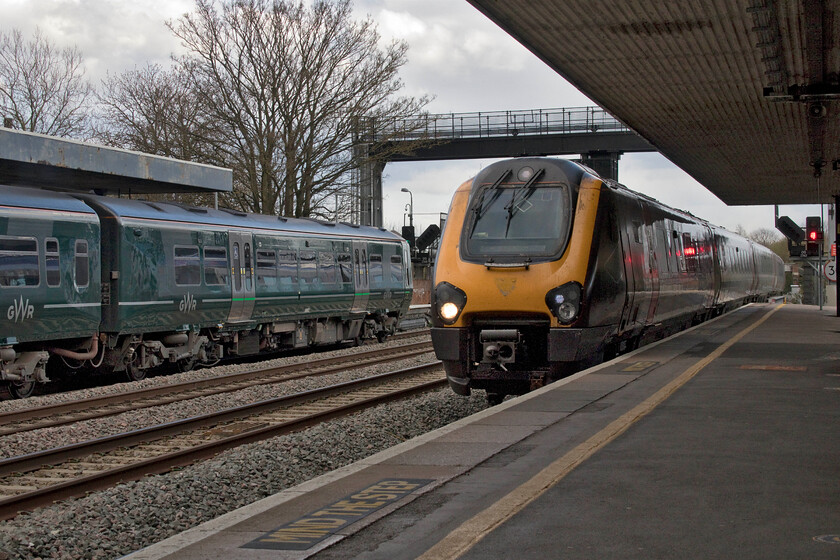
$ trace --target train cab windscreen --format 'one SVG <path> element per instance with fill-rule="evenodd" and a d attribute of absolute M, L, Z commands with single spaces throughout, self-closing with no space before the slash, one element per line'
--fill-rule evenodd
<path fill-rule="evenodd" d="M 564 251 L 568 240 L 572 217 L 570 192 L 567 186 L 558 184 L 542 184 L 530 186 L 495 186 L 486 188 L 473 197 L 461 244 L 464 259 L 475 262 L 519 260 L 526 256 L 531 260 L 549 260 L 560 257 Z"/>

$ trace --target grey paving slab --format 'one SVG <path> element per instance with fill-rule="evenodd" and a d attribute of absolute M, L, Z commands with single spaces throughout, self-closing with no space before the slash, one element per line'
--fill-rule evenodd
<path fill-rule="evenodd" d="M 499 406 L 326 478 L 290 491 L 272 507 L 201 532 L 202 538 L 179 550 L 170 543 L 168 554 L 141 558 L 316 558 L 413 559 L 442 542 L 465 521 L 489 511 L 554 465 L 629 417 L 628 427 L 495 528 L 460 557 L 468 560 L 494 558 L 744 558 L 840 558 L 840 520 L 840 439 L 836 435 L 840 420 L 840 319 L 811 307 L 785 306 L 710 363 L 646 414 L 638 413 L 641 406 L 717 349 L 767 313 L 770 306 L 752 306 L 574 377 Z M 300 516 L 369 482 L 396 476 L 434 479 L 430 488 L 340 531 L 311 550 L 297 553 L 240 552 L 229 543 L 248 539 L 290 517 Z M 656 362 L 638 372 L 622 371 L 628 364 Z"/>

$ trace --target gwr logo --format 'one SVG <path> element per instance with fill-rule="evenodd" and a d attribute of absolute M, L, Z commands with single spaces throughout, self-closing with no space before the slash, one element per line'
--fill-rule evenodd
<path fill-rule="evenodd" d="M 16 323 L 33 317 L 34 313 L 34 306 L 30 304 L 28 299 L 24 300 L 22 295 L 19 300 L 15 301 L 9 307 L 7 311 L 7 319 Z"/>
<path fill-rule="evenodd" d="M 188 292 L 183 297 L 179 305 L 179 311 L 187 313 L 195 310 L 197 305 L 197 301 L 193 295 Z"/>

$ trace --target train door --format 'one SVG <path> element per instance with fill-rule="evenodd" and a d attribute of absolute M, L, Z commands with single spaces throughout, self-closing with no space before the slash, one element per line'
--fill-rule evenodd
<path fill-rule="evenodd" d="M 354 241 L 352 245 L 353 254 L 352 254 L 355 291 L 353 306 L 353 311 L 365 311 L 367 307 L 367 303 L 370 296 L 367 243 Z"/>
<path fill-rule="evenodd" d="M 647 204 L 643 204 L 643 213 L 645 224 L 646 222 L 644 241 L 645 249 L 644 253 L 646 256 L 644 268 L 648 277 L 651 296 L 650 302 L 646 316 L 646 323 L 653 323 L 658 303 L 660 286 L 659 267 L 656 252 L 656 234 L 655 221 L 651 214 L 650 208 Z"/>
<path fill-rule="evenodd" d="M 249 320 L 252 314 L 255 301 L 254 263 L 253 239 L 251 233 L 229 232 L 229 248 L 231 263 L 232 302 L 228 320 L 232 322 Z"/>
<path fill-rule="evenodd" d="M 636 300 L 636 292 L 640 287 L 642 280 L 638 272 L 638 267 L 635 262 L 638 258 L 638 250 L 633 248 L 637 244 L 635 226 L 633 218 L 633 206 L 637 206 L 636 202 L 622 197 L 616 199 L 616 215 L 619 220 L 619 234 L 625 267 L 626 291 L 626 297 L 621 317 L 620 332 L 633 328 L 634 315 L 637 311 Z"/>

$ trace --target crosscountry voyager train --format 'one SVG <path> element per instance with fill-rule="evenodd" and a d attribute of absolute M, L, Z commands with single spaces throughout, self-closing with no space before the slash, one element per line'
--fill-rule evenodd
<path fill-rule="evenodd" d="M 183 369 L 214 364 L 225 355 L 251 355 L 266 350 L 296 348 L 376 337 L 381 340 L 393 331 L 408 309 L 412 294 L 411 262 L 407 242 L 384 229 L 162 203 L 87 195 L 71 195 L 34 189 L 0 186 L 0 390 L 13 397 L 29 397 L 37 383 L 47 383 L 47 361 L 63 362 L 61 368 L 125 372 L 129 379 L 142 379 L 150 368 L 169 362 Z"/>
<path fill-rule="evenodd" d="M 754 242 L 598 176 L 592 169 L 557 158 L 520 158 L 495 163 L 464 184 L 454 194 L 435 267 L 432 300 L 432 340 L 437 357 L 443 361 L 450 387 L 458 394 L 468 395 L 472 389 L 484 389 L 491 404 L 499 402 L 508 394 L 521 394 L 652 340 L 669 335 L 748 302 L 761 301 L 784 290 L 784 262 L 770 250 Z"/>

